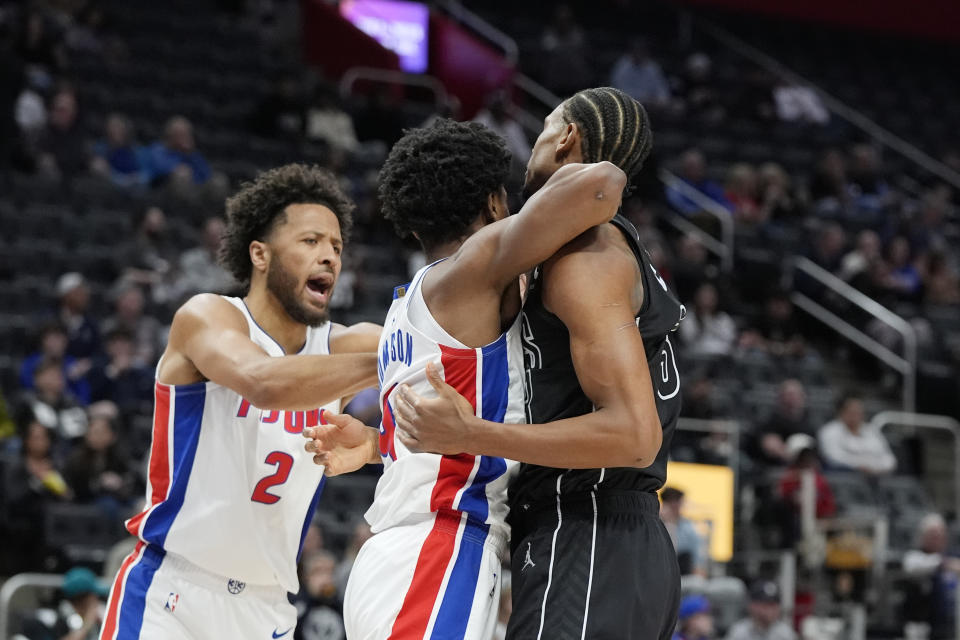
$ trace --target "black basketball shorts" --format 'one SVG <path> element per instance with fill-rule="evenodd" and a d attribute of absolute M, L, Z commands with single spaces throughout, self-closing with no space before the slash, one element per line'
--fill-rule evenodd
<path fill-rule="evenodd" d="M 554 505 L 537 504 L 522 513 L 512 513 L 512 610 L 506 640 L 669 640 L 674 632 L 680 596 L 680 577 L 676 553 L 668 534 L 659 518 L 659 500 L 650 493 L 609 491 L 559 496 Z"/>

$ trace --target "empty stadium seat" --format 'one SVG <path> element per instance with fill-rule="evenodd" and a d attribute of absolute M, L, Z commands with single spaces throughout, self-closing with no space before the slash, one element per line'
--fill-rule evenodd
<path fill-rule="evenodd" d="M 864 474 L 857 472 L 842 472 L 834 471 L 826 473 L 826 477 L 835 497 L 839 515 L 852 516 L 875 517 L 882 512 L 882 505 L 878 502 L 876 493 Z"/>
<path fill-rule="evenodd" d="M 91 563 L 99 564 L 103 562 L 111 546 L 126 534 L 119 521 L 113 522 L 106 518 L 103 511 L 97 506 L 67 503 L 51 503 L 46 506 L 45 539 L 48 546 L 59 551 L 70 564 Z"/>

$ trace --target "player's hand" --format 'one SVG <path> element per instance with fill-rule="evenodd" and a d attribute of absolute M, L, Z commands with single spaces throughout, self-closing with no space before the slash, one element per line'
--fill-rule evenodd
<path fill-rule="evenodd" d="M 305 444 L 305 450 L 314 454 L 314 463 L 325 466 L 324 475 L 334 476 L 355 471 L 371 461 L 377 451 L 377 430 L 370 427 L 348 414 L 339 414 L 324 412 L 323 416 L 327 424 L 305 428 L 302 435 L 310 440 Z"/>
<path fill-rule="evenodd" d="M 470 439 L 471 419 L 475 417 L 473 408 L 470 402 L 444 381 L 436 365 L 429 363 L 426 368 L 427 378 L 437 393 L 437 398 L 424 398 L 405 385 L 398 387 L 394 402 L 394 416 L 397 428 L 395 435 L 410 451 L 422 451 L 447 455 L 455 455 L 467 451 Z"/>

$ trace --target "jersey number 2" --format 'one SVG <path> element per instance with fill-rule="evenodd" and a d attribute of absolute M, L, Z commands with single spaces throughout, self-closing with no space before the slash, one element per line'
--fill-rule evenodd
<path fill-rule="evenodd" d="M 252 495 L 251 499 L 256 502 L 267 504 L 274 504 L 279 501 L 281 497 L 268 492 L 269 488 L 286 483 L 294 461 L 292 456 L 286 453 L 277 451 L 273 451 L 267 455 L 264 463 L 277 466 L 276 471 L 272 474 L 261 479 L 257 484 Z"/>

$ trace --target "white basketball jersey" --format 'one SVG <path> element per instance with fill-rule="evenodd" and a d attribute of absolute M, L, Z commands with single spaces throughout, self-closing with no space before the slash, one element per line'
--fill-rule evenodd
<path fill-rule="evenodd" d="M 422 396 L 433 397 L 435 392 L 426 378 L 425 366 L 430 362 L 440 364 L 445 381 L 471 402 L 478 417 L 497 422 L 524 422 L 523 389 L 523 364 L 518 322 L 491 344 L 481 348 L 470 348 L 451 337 L 433 318 L 422 296 L 421 281 L 433 264 L 418 271 L 409 287 L 398 287 L 379 342 L 379 374 L 383 417 L 380 430 L 379 446 L 385 469 L 376 489 L 375 501 L 365 515 L 375 534 L 394 525 L 416 522 L 438 511 L 454 511 L 467 514 L 469 519 L 504 536 L 509 533 L 505 521 L 507 511 L 506 488 L 517 463 L 501 458 L 463 454 L 452 456 L 410 452 L 395 435 L 393 412 L 393 394 L 398 385 L 405 383 Z"/>
<path fill-rule="evenodd" d="M 249 584 L 280 585 L 291 593 L 299 590 L 296 566 L 300 550 L 323 486 L 323 467 L 316 465 L 304 447 L 303 428 L 323 422 L 323 411 L 339 412 L 339 400 L 312 411 L 269 411 L 257 409 L 233 390 L 209 381 L 186 385 L 168 385 L 156 381 L 154 424 L 144 511 L 127 521 L 130 533 L 211 572 Z M 242 299 L 225 297 L 246 316 L 250 338 L 274 358 L 285 355 L 282 348 L 255 322 Z M 329 354 L 330 322 L 310 329 L 300 354 Z"/>

